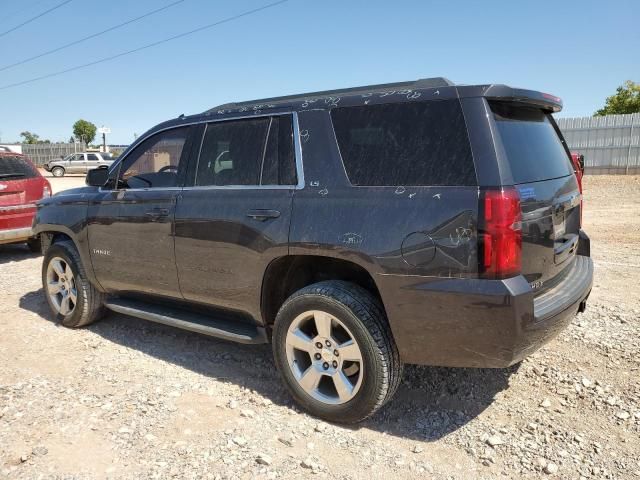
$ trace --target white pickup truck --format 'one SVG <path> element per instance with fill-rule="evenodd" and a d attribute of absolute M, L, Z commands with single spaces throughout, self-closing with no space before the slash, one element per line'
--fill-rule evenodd
<path fill-rule="evenodd" d="M 84 152 L 71 154 L 59 160 L 53 160 L 43 165 L 44 169 L 52 173 L 56 177 L 61 177 L 67 174 L 85 174 L 90 170 L 94 169 L 101 166 L 109 166 L 113 163 L 114 159 L 110 153 L 94 152 Z"/>

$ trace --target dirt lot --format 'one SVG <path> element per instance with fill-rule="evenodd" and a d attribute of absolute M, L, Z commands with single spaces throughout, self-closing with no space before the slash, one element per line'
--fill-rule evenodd
<path fill-rule="evenodd" d="M 585 226 L 591 237 L 597 277 L 589 306 L 560 337 L 513 370 L 485 370 L 408 367 L 397 397 L 374 418 L 353 429 L 317 421 L 297 410 L 279 382 L 268 347 L 241 346 L 113 314 L 89 329 L 73 331 L 54 324 L 43 299 L 40 282 L 41 259 L 20 246 L 0 246 L 0 475 L 12 478 L 294 478 L 314 475 L 336 479 L 415 478 L 459 479 L 474 478 L 640 478 L 640 201 L 640 177 L 587 177 Z M 80 176 L 52 180 L 55 189 L 82 183 Z"/>

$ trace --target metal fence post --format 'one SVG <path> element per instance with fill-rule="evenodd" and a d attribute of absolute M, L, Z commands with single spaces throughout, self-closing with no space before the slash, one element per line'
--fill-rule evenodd
<path fill-rule="evenodd" d="M 626 162 L 626 166 L 625 173 L 627 176 L 629 171 L 629 166 L 631 159 L 631 153 L 633 141 L 634 121 L 635 114 L 632 114 L 631 119 L 630 131 L 629 144 Z"/>

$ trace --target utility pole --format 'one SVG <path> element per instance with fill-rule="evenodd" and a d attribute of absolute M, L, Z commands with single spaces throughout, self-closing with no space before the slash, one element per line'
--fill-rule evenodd
<path fill-rule="evenodd" d="M 111 132 L 110 128 L 103 125 L 103 126 L 98 129 L 98 132 L 102 134 L 103 148 L 103 153 L 106 153 L 106 134 L 110 134 Z"/>

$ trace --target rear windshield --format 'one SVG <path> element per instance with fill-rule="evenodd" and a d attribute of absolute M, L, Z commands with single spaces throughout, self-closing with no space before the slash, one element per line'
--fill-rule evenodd
<path fill-rule="evenodd" d="M 511 168 L 514 183 L 518 184 L 563 177 L 573 173 L 570 159 L 547 114 L 539 109 L 513 105 L 508 103 L 490 102 L 500 136 Z"/>
<path fill-rule="evenodd" d="M 32 178 L 38 176 L 37 170 L 27 161 L 19 157 L 0 156 L 0 180 L 17 179 Z"/>
<path fill-rule="evenodd" d="M 460 102 L 453 100 L 399 103 L 336 108 L 330 111 L 335 132 L 347 175 L 352 185 L 361 186 L 414 186 L 477 185 L 474 165 Z"/>

